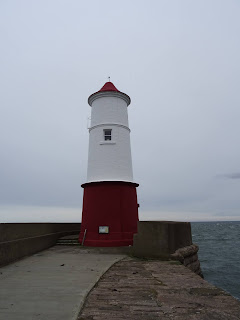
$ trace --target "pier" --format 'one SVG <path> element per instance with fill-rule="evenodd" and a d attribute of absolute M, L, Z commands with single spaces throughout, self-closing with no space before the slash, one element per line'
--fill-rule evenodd
<path fill-rule="evenodd" d="M 235 320 L 240 319 L 240 302 L 224 291 L 210 284 L 177 260 L 164 260 L 133 257 L 131 247 L 107 248 L 82 247 L 77 243 L 78 234 L 61 238 L 54 246 L 3 266 L 0 269 L 0 319 L 21 320 L 41 320 L 45 319 L 56 320 L 99 320 L 108 318 L 115 319 L 174 319 Z M 0 251 L 6 242 L 0 241 Z M 63 233 L 65 228 L 62 224 L 61 228 Z M 66 232 L 72 233 L 68 227 Z"/>

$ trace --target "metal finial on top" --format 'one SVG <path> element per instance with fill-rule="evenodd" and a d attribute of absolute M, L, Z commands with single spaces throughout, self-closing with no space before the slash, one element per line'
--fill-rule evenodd
<path fill-rule="evenodd" d="M 109 82 L 110 82 L 110 75 L 108 78 Z"/>

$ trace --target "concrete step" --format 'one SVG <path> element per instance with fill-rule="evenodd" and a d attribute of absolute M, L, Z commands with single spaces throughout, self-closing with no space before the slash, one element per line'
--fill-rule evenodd
<path fill-rule="evenodd" d="M 71 236 L 66 236 L 58 239 L 57 243 L 55 244 L 60 245 L 80 245 L 79 241 L 78 240 L 78 235 L 69 235 Z"/>
<path fill-rule="evenodd" d="M 58 240 L 56 244 L 57 245 L 79 245 L 81 244 L 77 241 L 64 241 Z"/>

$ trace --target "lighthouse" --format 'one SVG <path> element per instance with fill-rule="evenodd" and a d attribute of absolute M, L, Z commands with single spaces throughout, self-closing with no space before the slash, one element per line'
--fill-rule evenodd
<path fill-rule="evenodd" d="M 131 101 L 130 97 L 116 88 L 112 82 L 106 82 L 102 88 L 88 97 L 88 103 L 91 108 L 91 123 L 89 129 L 89 148 L 88 159 L 87 182 L 81 185 L 84 188 L 81 231 L 79 237 L 79 242 L 86 246 L 108 247 L 133 245 L 133 234 L 137 233 L 138 212 L 137 191 L 138 184 L 134 182 L 133 177 L 130 138 L 130 130 L 128 120 L 128 107 Z"/>

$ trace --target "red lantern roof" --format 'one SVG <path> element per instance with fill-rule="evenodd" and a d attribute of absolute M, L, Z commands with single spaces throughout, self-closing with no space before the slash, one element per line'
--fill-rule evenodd
<path fill-rule="evenodd" d="M 104 85 L 98 92 L 107 91 L 115 91 L 119 92 L 119 90 L 114 86 L 112 82 L 106 82 Z"/>
<path fill-rule="evenodd" d="M 106 82 L 102 88 L 98 91 L 94 93 L 89 96 L 88 101 L 89 105 L 91 106 L 92 101 L 93 97 L 95 97 L 100 96 L 97 94 L 100 94 L 104 92 L 115 92 L 120 94 L 120 96 L 125 97 L 127 104 L 128 106 L 131 102 L 131 101 L 130 97 L 126 94 L 120 91 L 116 88 L 112 82 Z"/>

